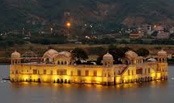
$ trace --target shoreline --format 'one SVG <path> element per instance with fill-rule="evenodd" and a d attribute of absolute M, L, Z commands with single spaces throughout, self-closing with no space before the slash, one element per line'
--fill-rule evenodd
<path fill-rule="evenodd" d="M 0 65 L 10 65 L 12 63 L 0 63 Z M 168 63 L 168 66 L 174 66 L 174 63 Z M 115 65 L 117 65 L 116 63 Z"/>

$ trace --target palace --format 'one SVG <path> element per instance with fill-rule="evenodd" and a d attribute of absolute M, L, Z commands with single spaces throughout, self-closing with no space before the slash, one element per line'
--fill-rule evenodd
<path fill-rule="evenodd" d="M 34 82 L 45 83 L 43 82 L 50 83 L 78 83 L 83 84 L 83 83 L 108 85 L 112 85 L 128 83 L 140 82 L 144 82 L 158 80 L 166 80 L 168 76 L 168 72 L 167 53 L 163 50 L 159 51 L 156 56 L 146 59 L 137 55 L 135 52 L 131 51 L 127 51 L 125 54 L 125 58 L 123 58 L 123 63 L 121 64 L 113 64 L 114 59 L 112 55 L 108 53 L 105 54 L 102 59 L 102 65 L 98 65 L 76 64 L 74 59 L 71 53 L 66 51 L 58 52 L 53 49 L 49 49 L 51 50 L 46 51 L 42 57 L 37 57 L 35 53 L 33 52 L 27 52 L 21 55 L 20 53 L 16 51 L 11 54 L 10 76 L 10 80 L 13 82 Z"/>

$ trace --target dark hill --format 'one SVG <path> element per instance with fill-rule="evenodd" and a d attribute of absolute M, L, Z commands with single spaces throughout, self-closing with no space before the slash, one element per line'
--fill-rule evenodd
<path fill-rule="evenodd" d="M 164 23 L 162 22 L 169 23 L 173 23 L 174 15 L 174 5 L 173 7 L 174 1 L 172 0 L 0 0 L 0 15 L 1 13 L 0 20 L 0 30 L 2 31 L 12 29 L 16 29 L 26 27 L 30 27 L 34 25 L 38 25 L 55 24 L 62 25 L 66 20 L 70 21 L 74 23 L 74 25 L 82 25 L 85 23 L 101 23 L 106 24 L 110 23 L 130 25 L 138 25 L 144 23 Z"/>

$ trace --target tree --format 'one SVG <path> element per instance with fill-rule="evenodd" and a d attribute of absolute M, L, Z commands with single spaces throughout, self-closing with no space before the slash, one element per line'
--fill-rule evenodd
<path fill-rule="evenodd" d="M 84 60 L 88 59 L 88 55 L 87 55 L 86 51 L 82 50 L 84 49 L 79 48 L 75 48 L 72 52 L 73 56 L 76 60 Z"/>
<path fill-rule="evenodd" d="M 107 49 L 103 47 L 99 46 L 101 47 L 92 47 L 87 49 L 88 54 L 98 55 L 102 55 L 102 54 L 106 53 Z"/>
<path fill-rule="evenodd" d="M 98 64 L 96 65 L 102 65 L 102 63 L 103 55 L 100 55 L 97 59 L 96 63 Z"/>
<path fill-rule="evenodd" d="M 113 45 L 110 45 L 108 49 L 109 53 L 113 56 L 114 60 L 114 63 L 119 63 L 120 61 L 119 57 L 120 58 L 123 58 L 124 57 L 126 52 L 131 49 L 128 47 L 117 47 Z"/>
<path fill-rule="evenodd" d="M 140 56 L 141 56 L 145 57 L 149 55 L 149 50 L 148 50 L 144 48 L 141 48 L 137 50 L 136 53 Z"/>

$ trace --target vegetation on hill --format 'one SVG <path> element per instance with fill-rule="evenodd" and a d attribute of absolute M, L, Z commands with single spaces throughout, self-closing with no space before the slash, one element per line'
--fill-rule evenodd
<path fill-rule="evenodd" d="M 72 22 L 74 26 L 78 27 L 80 26 L 84 26 L 84 24 L 92 24 L 100 27 L 102 24 L 101 30 L 107 29 L 111 29 L 118 26 L 118 24 L 131 25 L 138 25 L 142 23 L 156 23 L 158 22 L 173 23 L 174 13 L 173 9 L 174 9 L 173 5 L 174 1 L 172 0 L 135 0 L 0 0 L 0 15 L 1 13 L 0 20 L 0 31 L 2 32 L 17 29 L 27 28 L 31 29 L 42 28 L 43 25 L 58 25 L 62 26 L 67 20 Z"/>

